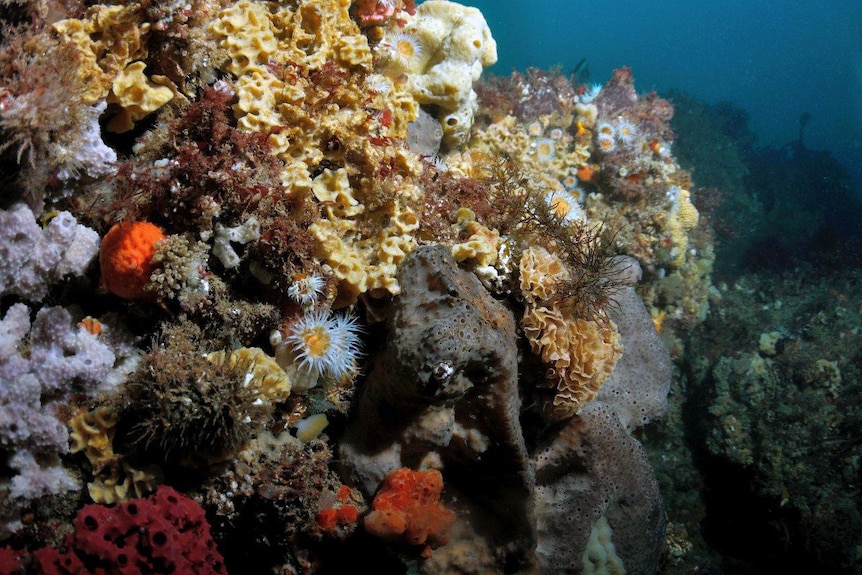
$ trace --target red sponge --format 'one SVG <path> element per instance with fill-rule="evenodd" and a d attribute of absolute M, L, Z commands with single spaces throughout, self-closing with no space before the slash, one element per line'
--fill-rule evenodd
<path fill-rule="evenodd" d="M 36 572 L 48 575 L 87 575 L 101 573 L 137 575 L 141 573 L 183 575 L 222 575 L 226 573 L 223 560 L 211 536 L 204 512 L 196 502 L 167 486 L 160 486 L 155 494 L 147 498 L 131 500 L 113 507 L 92 504 L 84 506 L 73 521 L 74 533 L 66 537 L 62 550 L 46 547 L 32 553 Z"/>

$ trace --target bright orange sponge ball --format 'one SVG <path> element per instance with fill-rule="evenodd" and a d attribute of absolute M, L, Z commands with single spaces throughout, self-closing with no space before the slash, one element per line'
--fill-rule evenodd
<path fill-rule="evenodd" d="M 121 222 L 113 226 L 102 240 L 100 250 L 100 261 L 103 286 L 119 297 L 132 300 L 152 299 L 153 295 L 144 289 L 154 269 L 152 259 L 156 249 L 156 243 L 165 237 L 161 229 L 150 222 Z"/>

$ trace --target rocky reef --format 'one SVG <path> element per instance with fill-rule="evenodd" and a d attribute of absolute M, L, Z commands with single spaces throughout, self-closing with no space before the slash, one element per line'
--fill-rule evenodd
<path fill-rule="evenodd" d="M 143 2 L 103 4 L 35 0 L 3 6 L 0 54 L 0 156 L 3 190 L 0 217 L 0 455 L 0 572 L 89 572 L 134 561 L 147 572 L 173 572 L 184 559 L 161 557 L 162 536 L 177 529 L 200 534 L 189 561 L 207 572 L 329 573 L 364 565 L 385 573 L 657 573 L 665 555 L 666 520 L 660 486 L 640 439 L 644 427 L 664 416 L 680 334 L 703 322 L 708 312 L 713 257 L 712 232 L 692 202 L 693 183 L 673 156 L 672 104 L 656 94 L 637 94 L 631 70 L 621 67 L 605 85 L 585 85 L 556 71 L 530 70 L 504 77 L 482 75 L 496 60 L 496 41 L 480 10 L 445 0 L 339 0 Z M 127 526 L 111 533 L 110 560 L 82 546 L 105 521 Z M 113 549 L 133 540 L 140 558 Z"/>
<path fill-rule="evenodd" d="M 858 371 L 859 301 L 849 296 L 859 285 L 858 269 L 821 268 L 803 264 L 781 278 L 768 273 L 748 274 L 718 286 L 721 299 L 715 303 L 716 317 L 708 319 L 691 340 L 675 390 L 687 404 L 667 425 L 686 429 L 686 448 L 669 448 L 674 442 L 669 432 L 662 440 L 667 456 L 659 466 L 670 515 L 680 543 L 689 547 L 668 569 L 669 574 L 719 566 L 729 572 L 761 571 L 778 567 L 789 570 L 801 566 L 840 573 L 857 573 L 860 560 L 858 542 L 862 536 L 858 483 L 859 469 L 860 379 Z M 722 550 L 720 558 L 710 548 Z"/>
<path fill-rule="evenodd" d="M 688 95 L 674 94 L 678 158 L 698 175 L 695 201 L 702 221 L 709 221 L 715 232 L 717 257 L 708 318 L 683 337 L 665 418 L 642 435 L 661 486 L 668 517 L 668 554 L 662 570 L 666 574 L 701 572 L 746 573 L 801 570 L 847 574 L 860 573 L 858 403 L 859 392 L 858 351 L 859 216 L 862 204 L 848 183 L 847 173 L 826 150 L 809 149 L 804 142 L 806 116 L 801 117 L 798 137 L 780 148 L 760 147 L 747 125 L 747 114 L 732 103 L 706 104 Z"/>

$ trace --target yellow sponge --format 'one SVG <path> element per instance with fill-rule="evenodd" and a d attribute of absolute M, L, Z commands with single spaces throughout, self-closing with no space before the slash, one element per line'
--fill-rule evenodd
<path fill-rule="evenodd" d="M 135 122 L 140 120 L 169 102 L 174 97 L 174 92 L 170 87 L 157 85 L 144 74 L 145 62 L 137 61 L 125 67 L 113 81 L 112 90 L 107 99 L 108 103 L 118 105 L 122 110 L 110 121 L 107 127 L 110 131 L 121 133 L 132 129 Z"/>

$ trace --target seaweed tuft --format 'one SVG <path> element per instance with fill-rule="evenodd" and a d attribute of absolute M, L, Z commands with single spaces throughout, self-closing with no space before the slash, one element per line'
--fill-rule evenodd
<path fill-rule="evenodd" d="M 131 456 L 144 461 L 186 467 L 195 467 L 229 458 L 242 448 L 252 435 L 261 408 L 258 399 L 251 389 L 244 385 L 244 374 L 229 366 L 216 365 L 207 360 L 195 337 L 193 326 L 189 325 L 189 334 L 172 333 L 160 342 L 156 341 L 139 368 L 126 383 L 116 441 L 120 442 Z"/>
<path fill-rule="evenodd" d="M 615 240 L 621 225 L 583 220 L 568 220 L 557 212 L 547 200 L 549 192 L 535 185 L 521 173 L 516 163 L 500 156 L 491 166 L 496 205 L 502 220 L 495 222 L 501 231 L 509 231 L 523 242 L 532 243 L 540 239 L 564 260 L 570 276 L 556 287 L 561 306 L 569 309 L 575 317 L 601 323 L 608 322 L 607 308 L 615 303 L 614 297 L 624 286 L 624 279 L 617 268 Z"/>

